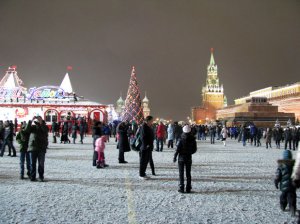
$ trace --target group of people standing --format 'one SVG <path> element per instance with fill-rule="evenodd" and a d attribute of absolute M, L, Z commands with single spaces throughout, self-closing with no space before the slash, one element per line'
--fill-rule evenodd
<path fill-rule="evenodd" d="M 167 128 L 161 121 L 158 125 L 153 123 L 153 116 L 147 116 L 142 124 L 138 125 L 134 122 L 130 123 L 125 121 L 118 124 L 116 129 L 117 139 L 117 147 L 119 151 L 119 155 L 118 157 L 119 163 L 127 163 L 124 157 L 124 153 L 130 151 L 132 144 L 136 144 L 135 148 L 139 151 L 139 178 L 143 180 L 151 179 L 149 175 L 146 174 L 147 167 L 149 163 L 153 175 L 156 175 L 152 154 L 155 140 L 156 140 L 156 151 L 161 152 L 163 149 L 163 145 L 166 139 L 168 140 L 168 147 L 173 148 L 173 142 L 176 141 L 176 148 L 173 161 L 176 162 L 178 157 L 179 179 L 179 187 L 178 191 L 182 193 L 185 192 L 190 193 L 192 188 L 191 181 L 191 176 L 192 154 L 196 152 L 197 146 L 195 134 L 192 130 L 191 126 L 187 125 L 183 127 L 176 122 L 173 124 L 169 124 Z M 93 138 L 95 143 L 103 134 L 102 122 L 96 122 L 93 128 Z M 97 144 L 94 144 L 93 166 L 98 166 L 99 158 L 97 161 L 97 156 L 99 152 L 97 148 Z M 185 186 L 184 182 L 184 173 L 186 172 L 187 182 Z M 131 139 L 134 139 L 134 143 L 132 143 Z"/>
<path fill-rule="evenodd" d="M 75 144 L 79 132 L 80 139 L 79 143 L 83 144 L 83 140 L 85 135 L 86 137 L 88 130 L 88 125 L 85 119 L 81 118 L 78 121 L 76 120 L 67 119 L 66 118 L 64 122 L 59 122 L 53 121 L 51 126 L 51 130 L 53 139 L 53 143 L 57 143 L 57 138 L 61 137 L 60 138 L 60 143 L 71 143 L 70 139 L 69 138 L 70 136 L 73 140 L 73 144 Z"/>
<path fill-rule="evenodd" d="M 246 146 L 247 141 L 249 141 L 251 145 L 257 146 L 257 147 L 261 146 L 261 138 L 265 139 L 266 148 L 272 148 L 272 139 L 274 140 L 277 149 L 281 149 L 281 142 L 284 142 L 284 149 L 295 150 L 299 147 L 298 146 L 300 139 L 300 127 L 292 126 L 288 126 L 285 128 L 279 127 L 281 126 L 276 126 L 272 129 L 273 128 L 267 128 L 265 129 L 256 127 L 255 125 L 252 125 L 248 126 L 243 126 L 241 129 L 239 136 L 239 141 L 243 141 L 243 146 Z"/>
<path fill-rule="evenodd" d="M 44 181 L 44 171 L 45 155 L 47 150 L 48 144 L 48 134 L 49 130 L 44 120 L 39 116 L 35 117 L 27 123 L 22 121 L 20 129 L 16 135 L 16 128 L 15 128 L 7 122 L 5 122 L 4 128 L 0 129 L 1 134 L 2 138 L 0 142 L 2 143 L 2 149 L 0 155 L 2 158 L 7 144 L 9 148 L 9 152 L 8 156 L 16 157 L 16 151 L 13 145 L 13 140 L 15 134 L 16 136 L 16 140 L 20 145 L 20 179 L 25 179 L 25 162 L 26 160 L 27 175 L 32 182 L 37 180 L 36 175 L 37 177 L 36 166 L 38 161 L 38 175 L 40 181 Z M 13 154 L 11 154 L 11 149 L 13 150 Z"/>

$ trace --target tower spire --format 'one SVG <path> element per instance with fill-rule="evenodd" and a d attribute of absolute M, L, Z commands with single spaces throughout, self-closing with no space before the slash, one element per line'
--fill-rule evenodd
<path fill-rule="evenodd" d="M 214 66 L 215 64 L 214 55 L 213 57 L 214 48 L 211 48 L 211 55 L 210 62 L 210 66 Z"/>

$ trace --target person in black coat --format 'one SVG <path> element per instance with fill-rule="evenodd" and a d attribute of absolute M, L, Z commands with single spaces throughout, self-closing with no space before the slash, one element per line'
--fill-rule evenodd
<path fill-rule="evenodd" d="M 58 127 L 58 123 L 54 121 L 52 123 L 51 133 L 52 132 L 53 139 L 53 143 L 57 143 L 57 139 L 56 136 L 57 138 Z"/>
<path fill-rule="evenodd" d="M 290 128 L 288 126 L 284 132 L 285 146 L 285 148 L 286 150 L 289 144 L 289 149 L 291 150 L 292 137 L 292 133 Z"/>
<path fill-rule="evenodd" d="M 182 127 L 178 124 L 177 120 L 175 123 L 174 121 L 174 130 L 175 142 L 177 143 L 180 138 L 180 137 L 182 133 Z"/>
<path fill-rule="evenodd" d="M 127 163 L 129 162 L 125 161 L 124 154 L 125 152 L 129 152 L 131 150 L 130 148 L 128 136 L 128 125 L 126 122 L 122 122 L 118 125 L 117 130 L 117 132 L 119 136 L 118 144 L 117 146 L 119 150 L 119 163 Z"/>
<path fill-rule="evenodd" d="M 153 121 L 153 117 L 148 115 L 145 119 L 145 121 L 140 128 L 140 138 L 141 142 L 140 153 L 140 162 L 139 175 L 140 179 L 146 180 L 149 178 L 146 174 L 146 171 L 148 163 L 151 162 L 152 174 L 155 175 L 154 168 L 154 166 L 152 158 L 152 153 L 154 146 L 153 144 L 154 140 L 154 132 L 152 128 Z"/>
<path fill-rule="evenodd" d="M 83 140 L 85 131 L 85 124 L 84 120 L 80 120 L 79 129 L 80 139 L 80 143 L 83 144 Z"/>
<path fill-rule="evenodd" d="M 62 143 L 66 144 L 67 142 L 70 143 L 70 141 L 68 137 L 68 123 L 66 120 L 63 124 L 61 138 L 61 143 Z"/>
<path fill-rule="evenodd" d="M 192 154 L 196 152 L 197 150 L 197 144 L 195 138 L 191 132 L 191 129 L 189 125 L 187 125 L 183 127 L 183 133 L 180 140 L 178 141 L 177 146 L 176 153 L 175 151 L 173 162 L 175 163 L 177 159 L 177 155 L 178 157 L 179 179 L 179 187 L 178 192 L 183 193 L 184 193 L 184 169 L 186 169 L 187 184 L 186 185 L 186 193 L 190 193 L 192 188 L 191 183 L 191 172 L 192 158 Z"/>

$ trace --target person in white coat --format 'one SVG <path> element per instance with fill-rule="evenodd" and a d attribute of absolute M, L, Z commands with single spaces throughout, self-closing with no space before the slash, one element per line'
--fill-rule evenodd
<path fill-rule="evenodd" d="M 221 131 L 222 139 L 222 143 L 223 141 L 224 146 L 226 146 L 226 140 L 228 136 L 228 131 L 225 125 L 224 125 Z"/>
<path fill-rule="evenodd" d="M 170 125 L 169 123 L 167 131 L 168 135 L 168 148 L 171 148 L 169 147 L 173 148 L 174 136 L 174 127 L 171 123 Z"/>

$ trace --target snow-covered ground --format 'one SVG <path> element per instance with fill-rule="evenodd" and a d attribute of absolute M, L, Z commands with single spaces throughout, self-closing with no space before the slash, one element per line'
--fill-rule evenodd
<path fill-rule="evenodd" d="M 181 194 L 177 192 L 178 186 L 178 172 L 177 165 L 172 162 L 174 150 L 166 149 L 162 152 L 152 152 L 157 176 L 152 176 L 151 180 L 142 180 L 138 179 L 139 159 L 138 153 L 133 151 L 124 155 L 129 164 L 118 164 L 118 153 L 115 142 L 107 143 L 106 158 L 109 167 L 104 169 L 97 169 L 92 166 L 92 151 L 91 138 L 86 138 L 84 144 L 51 144 L 46 156 L 45 182 L 34 182 L 19 179 L 19 157 L 13 158 L 5 156 L 0 159 L 0 223 L 110 223 L 114 224 L 135 223 L 231 223 L 264 223 L 294 223 L 295 219 L 287 212 L 281 212 L 279 206 L 279 199 L 280 191 L 275 189 L 273 182 L 274 175 L 277 165 L 276 160 L 282 156 L 282 150 L 274 149 L 267 150 L 263 147 L 256 148 L 249 145 L 245 147 L 234 141 L 228 141 L 226 148 L 218 141 L 214 146 L 208 142 L 198 142 L 198 152 L 193 156 L 192 175 L 193 194 Z M 151 174 L 149 166 L 146 173 Z"/>

